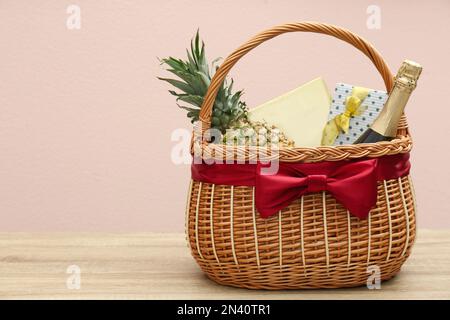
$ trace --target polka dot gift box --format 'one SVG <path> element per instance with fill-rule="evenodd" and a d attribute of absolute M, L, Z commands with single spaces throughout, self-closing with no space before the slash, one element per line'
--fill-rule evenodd
<path fill-rule="evenodd" d="M 329 122 L 334 122 L 333 119 L 344 119 L 347 117 L 347 132 L 341 128 L 337 129 L 338 134 L 334 142 L 329 144 L 337 146 L 348 144 L 352 144 L 374 121 L 382 109 L 389 95 L 384 91 L 368 89 L 354 86 L 342 83 L 338 83 L 335 88 L 334 94 L 328 118 Z M 352 110 L 352 102 L 355 106 Z"/>

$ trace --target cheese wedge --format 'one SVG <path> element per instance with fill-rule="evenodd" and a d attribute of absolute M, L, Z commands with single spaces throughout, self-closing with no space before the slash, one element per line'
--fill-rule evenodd
<path fill-rule="evenodd" d="M 294 140 L 296 147 L 311 147 L 320 146 L 322 137 L 323 129 L 327 121 L 331 103 L 331 96 L 323 79 L 319 77 L 295 89 L 254 108 L 249 111 L 249 119 L 253 121 L 264 121 L 271 125 L 277 126 L 290 139 Z"/>

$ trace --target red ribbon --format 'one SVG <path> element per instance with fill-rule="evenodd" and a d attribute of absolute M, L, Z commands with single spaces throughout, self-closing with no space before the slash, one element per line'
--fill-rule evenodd
<path fill-rule="evenodd" d="M 222 185 L 249 186 L 255 186 L 255 206 L 262 217 L 268 217 L 287 207 L 292 202 L 304 194 L 322 191 L 328 191 L 352 214 L 362 219 L 366 218 L 372 208 L 376 205 L 377 197 L 377 181 L 394 179 L 408 175 L 410 170 L 409 153 L 388 156 L 332 162 L 304 163 L 290 163 L 280 162 L 276 174 L 268 175 L 262 169 L 269 166 L 260 163 L 252 164 L 192 164 L 191 169 L 193 180 Z"/>

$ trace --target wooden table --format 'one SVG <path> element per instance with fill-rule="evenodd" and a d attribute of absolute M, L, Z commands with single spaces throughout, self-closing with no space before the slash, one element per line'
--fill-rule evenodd
<path fill-rule="evenodd" d="M 41 234 L 19 233 L 0 233 L 0 299 L 7 299 L 169 299 L 362 299 L 450 299 L 450 231 L 441 231 L 419 230 L 418 238 L 411 256 L 403 268 L 401 273 L 392 280 L 382 283 L 380 290 L 370 290 L 365 287 L 333 290 L 259 291 L 227 287 L 216 284 L 205 277 L 195 263 L 188 250 L 183 234 L 141 234 L 51 233 Z M 80 279 L 80 288 L 77 290 L 77 279 Z M 79 278 L 76 273 L 78 266 L 80 271 Z M 69 277 L 69 288 L 67 283 Z"/>

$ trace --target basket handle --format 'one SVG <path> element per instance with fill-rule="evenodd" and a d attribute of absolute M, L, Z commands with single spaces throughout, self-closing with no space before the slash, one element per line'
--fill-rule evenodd
<path fill-rule="evenodd" d="M 256 35 L 238 48 L 226 58 L 214 75 L 206 94 L 201 108 L 199 118 L 202 124 L 202 133 L 210 128 L 212 111 L 213 106 L 219 89 L 231 68 L 247 53 L 264 42 L 284 33 L 293 32 L 314 32 L 329 35 L 335 37 L 352 45 L 366 55 L 373 63 L 383 78 L 388 93 L 393 85 L 393 76 L 387 64 L 377 50 L 369 43 L 361 37 L 348 30 L 329 24 L 314 22 L 302 22 L 298 23 L 285 24 L 273 27 Z"/>

